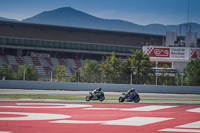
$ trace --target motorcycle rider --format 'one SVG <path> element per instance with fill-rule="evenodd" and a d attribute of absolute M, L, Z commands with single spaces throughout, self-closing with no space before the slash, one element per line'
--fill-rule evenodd
<path fill-rule="evenodd" d="M 128 99 L 129 102 L 133 101 L 133 98 L 135 94 L 135 90 L 136 89 L 132 88 L 131 89 L 127 91 Z"/>
<path fill-rule="evenodd" d="M 97 98 L 101 92 L 102 88 L 101 90 L 101 87 L 98 88 L 93 91 L 92 90 L 92 94 L 94 95 L 94 98 Z"/>

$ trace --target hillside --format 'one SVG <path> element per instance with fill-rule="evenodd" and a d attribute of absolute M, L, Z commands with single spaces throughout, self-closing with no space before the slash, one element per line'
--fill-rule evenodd
<path fill-rule="evenodd" d="M 165 35 L 167 31 L 171 31 L 178 32 L 179 36 L 180 34 L 180 25 L 171 25 L 153 24 L 147 25 L 145 26 L 132 23 L 127 21 L 110 19 L 105 19 L 96 17 L 78 10 L 74 9 L 70 7 L 62 7 L 64 8 L 60 8 L 53 10 L 49 11 L 45 11 L 34 16 L 26 19 L 22 20 L 22 22 L 34 23 L 41 24 L 45 24 L 56 25 L 67 26 L 84 28 L 97 29 L 106 30 L 121 31 L 130 32 L 143 33 L 152 34 Z M 196 32 L 198 33 L 198 37 L 200 37 L 200 25 L 196 23 L 191 23 L 191 26 L 192 32 Z M 185 35 L 185 24 L 181 24 L 181 35 Z"/>

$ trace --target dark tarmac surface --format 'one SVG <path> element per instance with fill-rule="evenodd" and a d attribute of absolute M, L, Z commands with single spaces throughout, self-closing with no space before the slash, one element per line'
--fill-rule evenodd
<path fill-rule="evenodd" d="M 196 94 L 167 94 L 149 93 L 139 93 L 141 98 L 140 104 L 141 103 L 153 103 L 166 104 L 164 103 L 171 104 L 200 104 L 200 95 Z M 31 90 L 13 89 L 0 89 L 0 95 L 5 94 L 33 94 L 38 95 L 36 94 L 45 95 L 71 95 L 84 97 L 84 96 L 88 95 L 88 91 L 69 91 L 51 90 Z M 106 97 L 109 98 L 118 98 L 121 94 L 121 92 L 104 92 Z M 54 98 L 54 101 L 63 102 L 84 102 L 86 101 L 72 100 L 55 100 Z M 106 100 L 103 102 L 114 103 L 118 103 L 118 101 L 114 100 Z M 53 101 L 53 99 L 48 99 L 45 101 Z M 25 101 L 29 101 L 26 99 L 24 99 Z M 99 102 L 97 101 L 91 101 L 94 102 Z M 4 98 L 3 102 L 5 100 Z M 20 100 L 22 100 L 23 102 L 23 99 Z M 146 100 L 141 100 L 144 99 Z M 0 100 L 2 100 L 1 98 Z"/>

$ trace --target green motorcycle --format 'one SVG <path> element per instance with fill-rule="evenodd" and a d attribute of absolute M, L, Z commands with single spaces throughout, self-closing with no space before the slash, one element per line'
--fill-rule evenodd
<path fill-rule="evenodd" d="M 86 101 L 95 100 L 104 101 L 105 97 L 103 92 L 102 91 L 98 93 L 95 93 L 89 92 L 89 94 L 90 95 L 86 96 Z"/>

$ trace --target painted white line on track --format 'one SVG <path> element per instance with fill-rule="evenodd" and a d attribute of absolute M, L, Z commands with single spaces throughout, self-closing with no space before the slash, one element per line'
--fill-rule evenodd
<path fill-rule="evenodd" d="M 163 106 L 155 105 L 151 105 L 149 106 L 138 107 L 132 108 L 86 108 L 83 110 L 114 110 L 129 111 L 154 111 L 158 110 L 171 108 L 176 107 L 178 106 Z"/>
<path fill-rule="evenodd" d="M 121 110 L 123 108 L 84 108 L 84 110 Z"/>
<path fill-rule="evenodd" d="M 193 109 L 188 110 L 186 111 L 191 112 L 200 113 L 200 108 L 195 108 Z"/>
<path fill-rule="evenodd" d="M 131 126 L 141 126 L 151 124 L 160 122 L 172 119 L 174 118 L 167 118 L 151 117 L 130 117 L 132 118 L 127 118 L 118 120 L 108 121 L 102 124 L 107 125 L 116 125 Z"/>
<path fill-rule="evenodd" d="M 26 116 L 16 117 L 0 117 L 0 120 L 46 120 L 61 119 L 69 118 L 72 116 L 66 115 L 56 114 L 40 113 L 33 113 L 17 112 L 0 112 L 0 114 L 7 114 L 14 115 L 12 114 L 17 115 L 24 115 Z"/>
<path fill-rule="evenodd" d="M 10 133 L 12 132 L 6 131 L 0 131 L 0 133 Z"/>
<path fill-rule="evenodd" d="M 93 124 L 98 123 L 102 123 L 105 121 L 88 121 L 74 120 L 60 120 L 56 121 L 52 121 L 48 123 L 62 123 L 75 124 Z"/>
<path fill-rule="evenodd" d="M 175 127 L 184 128 L 199 128 L 200 130 L 200 121 L 196 121 L 198 122 L 195 122 L 183 125 L 177 126 Z"/>
<path fill-rule="evenodd" d="M 127 118 L 116 120 L 100 121 L 91 121 L 75 120 L 64 120 L 52 121 L 49 123 L 59 123 L 76 124 L 93 124 L 97 123 L 105 125 L 113 125 L 130 126 L 141 126 L 149 124 L 151 124 L 164 121 L 174 119 L 172 118 L 167 118 L 151 117 L 129 117 L 131 118 Z"/>
<path fill-rule="evenodd" d="M 200 130 L 192 129 L 181 129 L 169 128 L 165 128 L 167 129 L 158 130 L 161 131 L 174 132 L 181 132 L 194 133 L 200 133 Z"/>
<path fill-rule="evenodd" d="M 129 111 L 154 111 L 164 109 L 172 108 L 173 107 L 178 107 L 176 106 L 165 106 L 153 105 L 149 105 L 151 106 L 146 106 L 133 108 L 129 109 L 122 109 L 120 110 Z"/>
<path fill-rule="evenodd" d="M 65 104 L 51 103 L 15 103 L 19 106 L 0 106 L 0 108 L 74 108 L 87 107 L 92 107 L 92 105 L 78 104 Z M 22 106 L 24 105 L 32 105 L 30 106 Z M 41 105 L 46 105 L 42 107 Z M 38 107 L 37 106 L 38 104 Z M 50 106 L 47 106 L 48 105 Z"/>

